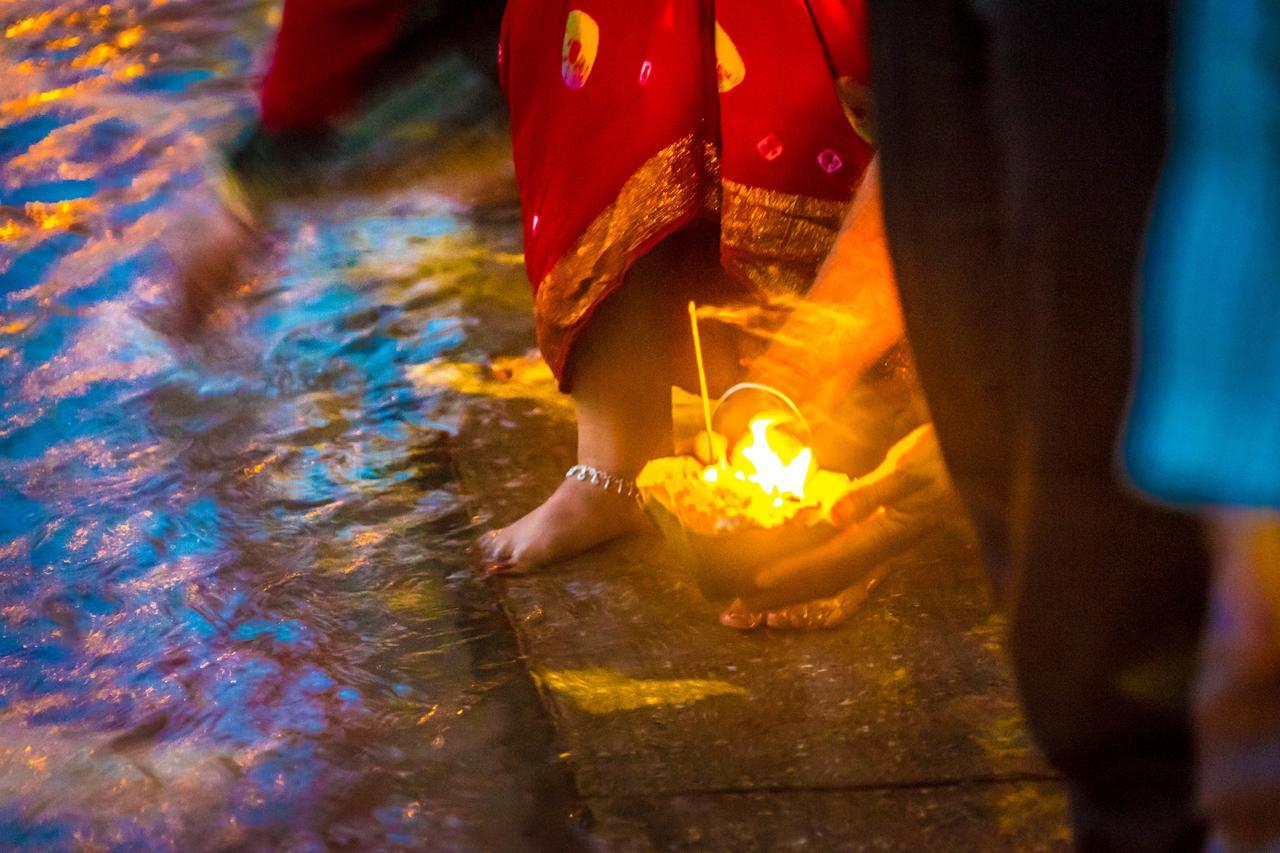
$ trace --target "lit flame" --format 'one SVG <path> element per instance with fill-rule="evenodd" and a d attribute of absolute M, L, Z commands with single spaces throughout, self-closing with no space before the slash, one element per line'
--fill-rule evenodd
<path fill-rule="evenodd" d="M 766 530 L 794 523 L 807 526 L 832 521 L 832 508 L 851 491 L 851 480 L 843 473 L 820 469 L 812 449 L 785 427 L 800 422 L 790 414 L 775 410 L 755 415 L 729 453 L 724 452 L 723 436 L 709 436 L 707 449 L 695 446 L 695 455 L 664 457 L 650 461 L 637 477 L 637 484 L 647 500 L 667 510 L 683 527 L 705 535 L 714 535 L 743 526 Z"/>
<path fill-rule="evenodd" d="M 804 500 L 806 487 L 814 467 L 812 450 L 793 437 L 775 428 L 777 418 L 759 415 L 749 423 L 750 440 L 735 447 L 728 464 L 738 479 L 744 479 L 757 485 L 767 494 L 776 495 L 779 501 L 786 496 Z"/>

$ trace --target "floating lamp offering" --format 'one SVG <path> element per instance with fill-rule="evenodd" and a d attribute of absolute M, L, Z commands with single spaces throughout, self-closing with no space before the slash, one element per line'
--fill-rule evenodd
<path fill-rule="evenodd" d="M 636 480 L 648 508 L 669 541 L 689 558 L 700 586 L 708 597 L 720 597 L 742 589 L 742 577 L 762 564 L 821 542 L 837 532 L 832 520 L 833 507 L 852 487 L 846 475 L 821 469 L 814 458 L 810 429 L 795 404 L 778 390 L 754 383 L 741 383 L 726 391 L 713 410 L 707 392 L 693 303 L 689 305 L 703 401 L 707 450 L 704 461 L 689 455 L 651 460 Z M 771 406 L 751 416 L 742 435 L 728 448 L 712 429 L 715 415 L 729 398 L 749 390 L 771 397 Z"/>

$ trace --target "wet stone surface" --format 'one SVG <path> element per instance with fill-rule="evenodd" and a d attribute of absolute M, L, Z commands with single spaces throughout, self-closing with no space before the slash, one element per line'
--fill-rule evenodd
<path fill-rule="evenodd" d="M 719 626 L 716 606 L 701 598 L 689 574 L 656 537 L 638 537 L 533 575 L 495 580 L 556 725 L 580 792 L 593 810 L 599 832 L 617 844 L 746 849 L 936 849 L 969 850 L 1066 849 L 1062 791 L 1032 746 L 1021 718 L 1002 644 L 1002 626 L 988 605 L 979 569 L 961 543 L 941 537 L 918 549 L 846 625 L 836 630 L 802 633 L 763 630 L 742 634 Z M 532 401 L 477 398 L 472 402 L 458 461 L 466 488 L 501 521 L 512 520 L 550 491 L 571 460 L 572 428 L 565 414 Z M 497 421 L 513 427 L 499 432 L 488 427 Z"/>
<path fill-rule="evenodd" d="M 0 848 L 33 850 L 414 849 L 452 850 L 571 849 L 585 843 L 568 818 L 576 807 L 571 781 L 554 748 L 552 730 L 493 592 L 477 579 L 466 551 L 477 529 L 451 463 L 460 395 L 446 386 L 414 384 L 414 367 L 439 361 L 462 364 L 528 348 L 528 294 L 519 265 L 519 231 L 496 93 L 460 99 L 484 112 L 460 162 L 456 146 L 419 157 L 419 182 L 406 192 L 364 190 L 280 208 L 277 247 L 212 334 L 189 344 L 168 339 L 150 320 L 172 283 L 165 238 L 199 192 L 210 142 L 233 135 L 250 112 L 252 78 L 279 7 L 246 0 L 123 0 L 113 3 L 15 1 L 0 7 L 0 441 Z M 505 202 L 485 205 L 435 189 L 465 190 L 473 178 Z M 407 116 L 414 139 L 446 138 L 437 119 Z M 469 94 L 474 78 L 444 76 Z"/>
<path fill-rule="evenodd" d="M 997 783 L 923 788 L 819 791 L 785 790 L 743 794 L 686 794 L 658 800 L 643 798 L 608 801 L 595 831 L 611 849 L 636 851 L 657 848 L 666 850 L 871 851 L 969 851 L 1027 853 L 1070 850 L 1069 837 L 1061 821 L 1063 801 L 1059 788 L 1053 784 Z"/>

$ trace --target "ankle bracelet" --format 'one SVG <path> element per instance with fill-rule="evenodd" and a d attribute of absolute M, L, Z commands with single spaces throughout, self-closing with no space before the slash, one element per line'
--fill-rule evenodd
<path fill-rule="evenodd" d="M 640 493 L 635 480 L 614 475 L 589 465 L 576 464 L 566 472 L 565 478 L 586 482 L 624 497 L 639 501 Z"/>

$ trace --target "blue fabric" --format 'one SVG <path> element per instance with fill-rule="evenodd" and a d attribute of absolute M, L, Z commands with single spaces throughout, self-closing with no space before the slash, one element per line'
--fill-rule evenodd
<path fill-rule="evenodd" d="M 1186 0 L 1181 8 L 1173 85 L 1173 142 L 1151 229 L 1141 302 L 1140 366 L 1124 449 L 1126 466 L 1135 483 L 1156 497 L 1176 503 L 1280 506 L 1280 4 L 1274 0 Z"/>

